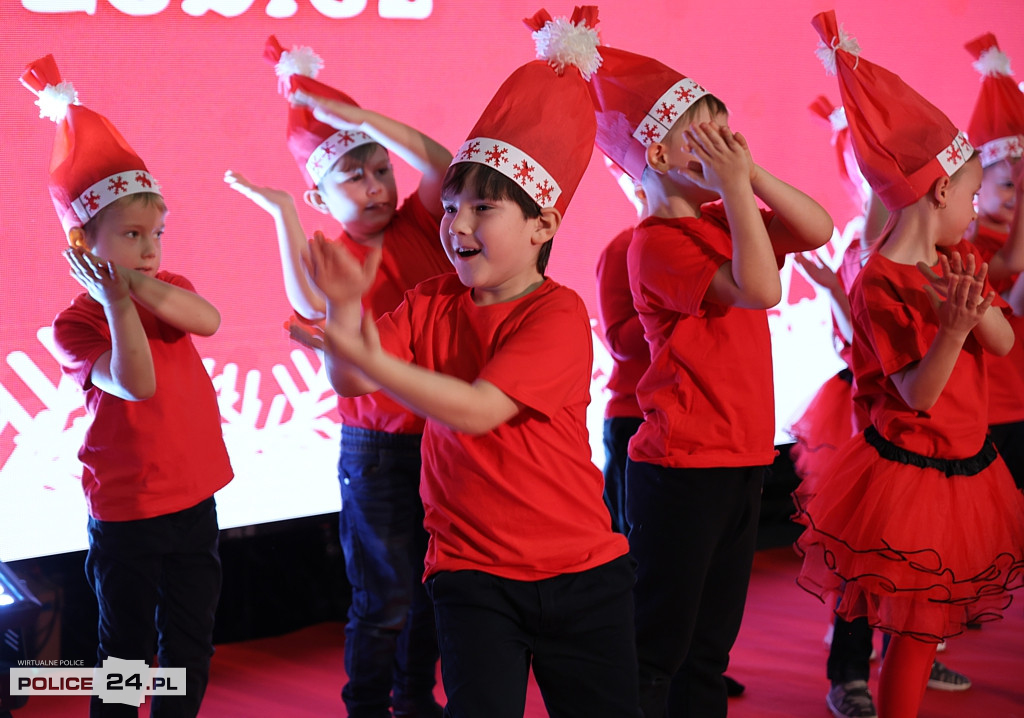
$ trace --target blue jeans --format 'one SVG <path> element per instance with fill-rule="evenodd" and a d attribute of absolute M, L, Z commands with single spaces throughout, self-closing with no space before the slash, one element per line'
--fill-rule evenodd
<path fill-rule="evenodd" d="M 117 522 L 88 519 L 89 548 L 85 568 L 99 605 L 99 641 L 97 666 L 110 656 L 126 660 L 141 660 L 152 666 L 155 652 L 161 666 L 186 669 L 186 696 L 152 696 L 152 717 L 196 717 L 206 688 L 213 649 L 212 638 L 214 618 L 222 581 L 218 547 L 219 534 L 215 503 L 212 497 L 186 510 L 142 520 Z M 124 704 L 102 702 L 98 696 L 91 697 L 90 716 L 138 716 L 138 709 Z"/>
<path fill-rule="evenodd" d="M 424 512 L 419 493 L 420 471 L 420 436 L 396 434 L 343 426 L 339 465 L 342 505 L 339 520 L 340 536 L 352 598 L 346 629 L 344 665 L 349 679 L 341 694 L 351 718 L 386 718 L 389 714 L 389 694 L 393 694 L 393 705 L 404 712 L 429 714 L 432 707 L 438 649 L 432 604 L 421 582 L 428 537 L 423 525 Z"/>

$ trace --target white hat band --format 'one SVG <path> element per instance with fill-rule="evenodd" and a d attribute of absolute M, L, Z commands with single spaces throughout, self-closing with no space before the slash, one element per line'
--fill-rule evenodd
<path fill-rule="evenodd" d="M 950 144 L 936 155 L 936 157 L 944 169 L 947 175 L 951 176 L 972 156 L 973 148 L 963 131 L 958 131 L 958 133 Z"/>
<path fill-rule="evenodd" d="M 100 210 L 120 198 L 131 194 L 147 192 L 160 194 L 160 188 L 154 177 L 144 170 L 131 170 L 112 175 L 92 185 L 71 203 L 71 207 L 81 222 L 85 223 L 95 216 Z"/>
<path fill-rule="evenodd" d="M 1008 158 L 1020 158 L 1024 153 L 1024 149 L 1018 136 L 1011 136 L 994 139 L 984 144 L 980 149 L 981 161 L 983 167 L 987 167 L 1001 160 Z"/>
<path fill-rule="evenodd" d="M 697 100 L 708 93 L 704 88 L 689 78 L 684 78 L 675 84 L 655 102 L 640 125 L 634 131 L 632 136 L 645 147 L 661 141 L 681 115 Z"/>
<path fill-rule="evenodd" d="M 339 130 L 319 144 L 306 162 L 306 168 L 315 185 L 319 185 L 323 178 L 337 160 L 347 152 L 356 147 L 376 141 L 364 132 L 352 130 Z"/>
<path fill-rule="evenodd" d="M 516 183 L 542 208 L 554 207 L 561 193 L 560 187 L 554 179 L 540 164 L 527 154 L 514 146 L 499 140 L 477 136 L 464 142 L 454 157 L 452 164 L 463 162 L 474 162 L 490 166 Z"/>

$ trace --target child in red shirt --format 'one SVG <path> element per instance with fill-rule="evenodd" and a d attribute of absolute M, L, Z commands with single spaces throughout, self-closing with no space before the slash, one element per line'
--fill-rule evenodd
<path fill-rule="evenodd" d="M 211 657 L 213 622 L 221 584 L 215 492 L 230 481 L 233 474 L 223 440 L 216 394 L 190 335 L 211 336 L 221 323 L 218 311 L 195 292 L 187 278 L 160 269 L 166 205 L 148 169 L 105 117 L 74 103 L 77 93 L 61 79 L 52 55 L 30 64 L 21 80 L 41 97 L 37 105 L 59 124 L 51 165 L 50 193 L 71 247 L 64 251 L 74 277 L 86 290 L 54 319 L 54 340 L 62 371 L 76 380 L 85 392 L 86 409 L 92 418 L 79 456 L 83 464 L 82 482 L 89 510 L 87 572 L 99 605 L 97 665 L 102 667 L 108 658 L 152 663 L 155 649 L 161 667 L 185 669 L 185 695 L 152 697 L 152 715 L 196 716 L 206 688 Z M 138 707 L 106 702 L 93 695 L 90 715 L 136 715 Z"/>
<path fill-rule="evenodd" d="M 831 71 L 837 72 L 855 149 L 864 175 L 892 215 L 850 291 L 855 399 L 872 423 L 837 452 L 829 480 L 819 484 L 809 497 L 798 496 L 799 518 L 807 527 L 796 545 L 805 557 L 798 583 L 816 595 L 840 598 L 836 614 L 848 621 L 865 615 L 869 623 L 893 635 L 883 665 L 877 699 L 881 714 L 890 718 L 916 716 L 940 640 L 959 633 L 970 620 L 994 620 L 1009 603 L 1008 591 L 1021 585 L 1024 562 L 1024 500 L 987 435 L 985 352 L 1006 354 L 1015 339 L 986 281 L 987 267 L 961 236 L 974 217 L 973 197 L 981 185 L 982 168 L 966 138 L 943 114 L 894 75 L 859 56 L 857 44 L 838 28 L 834 14 L 828 11 L 812 21 L 822 40 L 818 53 Z"/>
<path fill-rule="evenodd" d="M 642 423 L 643 414 L 636 399 L 636 385 L 649 365 L 649 353 L 642 326 L 632 302 L 627 267 L 627 254 L 634 230 L 630 228 L 619 233 L 600 253 L 596 267 L 598 314 L 602 331 L 613 362 L 606 386 L 610 396 L 606 405 L 603 429 L 603 442 L 606 454 L 604 473 L 605 483 L 605 501 L 611 515 L 613 529 L 624 534 L 629 533 L 625 513 L 625 471 L 629 441 Z M 646 213 L 646 204 L 642 188 L 611 161 L 605 161 L 626 195 L 635 204 L 640 220 Z"/>
<path fill-rule="evenodd" d="M 1021 217 L 1024 189 L 1024 97 L 1009 73 L 1010 60 L 1000 51 L 994 35 L 986 33 L 965 45 L 976 59 L 974 66 L 982 75 L 981 87 L 968 129 L 968 135 L 977 146 L 983 169 L 983 177 L 977 199 L 978 217 L 966 234 L 989 264 L 989 277 L 994 289 L 1007 299 L 1012 311 L 1008 318 L 1017 338 L 1009 354 L 1003 356 L 985 355 L 989 379 L 989 428 L 993 441 L 1010 470 L 1018 487 L 1024 489 L 1024 340 L 1024 282 L 1020 278 L 1024 263 L 1024 222 Z"/>
<path fill-rule="evenodd" d="M 339 473 L 342 507 L 339 517 L 339 535 L 353 592 L 346 625 L 345 664 L 348 680 L 341 693 L 351 718 L 384 718 L 391 716 L 440 717 L 441 709 L 433 697 L 438 653 L 432 607 L 420 579 L 427 542 L 419 493 L 423 420 L 383 392 L 352 398 L 339 397 L 338 408 L 342 422 Z M 396 308 L 405 292 L 423 280 L 453 270 L 438 240 L 439 188 L 452 155 L 428 136 L 402 123 L 356 105 L 349 96 L 313 79 L 322 62 L 309 48 L 295 47 L 288 52 L 271 36 L 266 52 L 290 101 L 287 143 L 309 187 L 303 196 L 307 204 L 341 223 L 343 232 L 336 241 L 360 259 L 377 249 L 382 253 L 380 270 L 362 302 L 378 316 Z M 228 171 L 224 181 L 274 217 L 287 296 L 296 314 L 291 335 L 312 347 L 322 349 L 319 333 L 327 310 L 324 294 L 311 282 L 305 270 L 306 238 L 289 192 L 251 185 L 242 175 Z M 400 204 L 389 152 L 399 156 L 423 174 L 416 191 Z M 302 103 L 306 92 L 322 98 L 316 111 Z"/>
<path fill-rule="evenodd" d="M 381 388 L 426 417 L 422 494 L 430 540 L 424 576 L 435 604 L 448 716 L 522 717 L 531 666 L 552 715 L 637 716 L 635 657 L 632 629 L 632 569 L 625 538 L 613 532 L 602 498 L 602 476 L 591 460 L 585 421 L 592 353 L 586 309 L 576 293 L 543 276 L 552 239 L 592 153 L 594 125 L 584 78 L 596 69 L 594 11 L 579 8 L 571 21 L 553 20 L 542 11 L 529 21 L 540 47 L 552 49 L 550 62 L 532 62 L 516 70 L 501 87 L 449 167 L 443 191 L 442 243 L 459 274 L 422 282 L 396 311 L 376 322 L 360 312 L 359 295 L 373 282 L 377 256 L 362 264 L 336 246 L 315 239 L 311 245 L 312 277 L 329 298 L 325 342 L 332 381 L 341 394 L 356 394 Z M 575 48 L 573 65 L 553 50 Z"/>
<path fill-rule="evenodd" d="M 627 470 L 627 517 L 631 552 L 638 564 L 635 594 L 641 707 L 648 718 L 666 715 L 725 716 L 728 690 L 723 676 L 741 621 L 755 544 L 763 470 L 774 458 L 774 404 L 770 341 L 766 309 L 779 302 L 781 291 L 779 272 L 785 253 L 817 248 L 831 237 L 832 221 L 817 203 L 753 163 L 744 138 L 728 129 L 726 107 L 692 80 L 653 59 L 605 47 L 603 67 L 591 83 L 598 124 L 597 146 L 644 186 L 649 214 L 636 228 L 628 254 L 630 288 L 650 347 L 651 365 L 636 387 L 644 422 L 630 443 Z M 756 197 L 773 209 L 759 211 Z"/>

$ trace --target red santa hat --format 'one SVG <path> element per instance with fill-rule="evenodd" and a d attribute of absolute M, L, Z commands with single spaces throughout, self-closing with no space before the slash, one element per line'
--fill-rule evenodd
<path fill-rule="evenodd" d="M 149 173 L 145 165 L 107 118 L 80 105 L 76 90 L 70 82 L 63 81 L 52 54 L 28 64 L 20 81 L 39 98 L 34 102 L 40 109 L 40 115 L 57 123 L 57 131 L 51 155 L 48 186 L 51 197 L 65 233 L 88 222 L 103 208 L 120 198 L 135 193 L 160 193 L 159 185 Z"/>
<path fill-rule="evenodd" d="M 816 52 L 829 74 L 837 74 L 842 98 L 859 167 L 873 189 L 890 212 L 906 207 L 926 194 L 938 178 L 952 175 L 972 156 L 973 150 L 964 132 L 958 130 L 944 114 L 906 84 L 900 77 L 862 58 L 857 41 L 838 28 L 834 12 L 828 11 L 815 16 L 811 23 L 822 39 Z"/>
<path fill-rule="evenodd" d="M 691 105 L 709 92 L 693 80 L 654 59 L 614 48 L 604 47 L 602 69 L 591 82 L 591 93 L 597 121 L 597 147 L 638 181 L 646 164 L 646 147 L 662 140 L 678 119 Z"/>
<path fill-rule="evenodd" d="M 849 124 L 843 106 L 836 107 L 825 95 L 819 95 L 809 106 L 810 111 L 829 125 L 831 129 L 831 143 L 836 153 L 839 173 L 841 181 L 851 196 L 864 198 L 866 190 L 863 186 L 864 179 L 857 162 L 850 137 Z"/>
<path fill-rule="evenodd" d="M 597 22 L 597 7 L 576 7 L 571 18 L 553 19 L 544 9 L 524 21 L 532 29 L 539 59 L 519 67 L 502 84 L 455 155 L 452 163 L 475 162 L 491 167 L 515 182 L 542 208 L 554 207 L 563 214 L 589 163 L 594 147 L 595 123 L 589 97 L 588 82 L 601 63 L 598 34 L 594 28 Z"/>
<path fill-rule="evenodd" d="M 1023 155 L 1020 135 L 1024 134 L 1024 94 L 1011 78 L 1010 59 L 1000 50 L 993 34 L 987 33 L 967 43 L 965 47 L 975 58 L 974 67 L 981 75 L 981 89 L 968 128 L 968 134 L 972 143 L 978 146 L 983 167 L 987 167 L 1005 158 L 1019 158 Z"/>
<path fill-rule="evenodd" d="M 287 146 L 309 186 L 314 189 L 340 157 L 356 147 L 376 141 L 364 132 L 352 130 L 339 130 L 316 119 L 309 107 L 289 105 L 287 127 Z M 300 89 L 308 93 L 358 106 L 356 102 L 346 94 L 315 79 L 324 64 L 322 60 L 310 47 L 296 46 L 286 51 L 275 36 L 270 36 L 266 42 L 264 58 L 275 66 L 279 92 L 287 98 Z"/>

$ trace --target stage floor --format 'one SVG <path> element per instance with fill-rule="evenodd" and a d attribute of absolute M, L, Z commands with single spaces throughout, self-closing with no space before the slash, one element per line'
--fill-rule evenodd
<path fill-rule="evenodd" d="M 823 718 L 830 715 L 824 701 L 828 686 L 825 676 L 826 649 L 823 642 L 829 615 L 827 608 L 794 584 L 799 558 L 788 547 L 759 551 L 756 557 L 744 623 L 734 651 L 729 674 L 746 685 L 746 694 L 729 702 L 731 718 Z M 214 658 L 210 686 L 200 715 L 209 718 L 228 718 L 272 715 L 293 718 L 317 718 L 345 713 L 338 694 L 343 680 L 342 654 L 343 624 L 325 623 L 277 637 L 219 646 Z M 962 718 L 967 717 L 1024 718 L 1024 596 L 1019 595 L 1003 621 L 992 623 L 950 641 L 940 660 L 971 677 L 973 688 L 960 694 L 927 690 L 920 718 Z M 35 696 L 13 718 L 59 718 L 87 714 L 87 699 Z M 535 684 L 531 684 L 525 718 L 541 718 L 547 715 Z M 877 687 L 877 664 L 873 664 L 872 689 Z"/>

